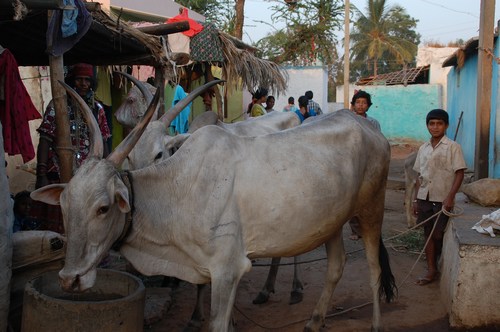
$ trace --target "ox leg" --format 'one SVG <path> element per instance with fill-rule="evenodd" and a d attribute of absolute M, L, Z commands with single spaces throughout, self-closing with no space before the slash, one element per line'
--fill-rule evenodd
<path fill-rule="evenodd" d="M 254 304 L 261 304 L 266 303 L 269 299 L 269 294 L 275 292 L 274 288 L 277 274 L 281 258 L 280 257 L 276 257 L 271 259 L 271 266 L 265 283 L 263 288 L 252 302 Z"/>
<path fill-rule="evenodd" d="M 211 306 L 210 332 L 222 332 L 233 331 L 233 327 L 231 323 L 231 315 L 236 296 L 237 287 L 242 276 L 245 272 L 249 271 L 251 267 L 251 263 L 249 259 L 245 257 L 241 265 L 236 264 L 232 265 L 232 269 L 223 268 L 215 271 L 212 273 Z"/>
<path fill-rule="evenodd" d="M 405 173 L 405 196 L 404 200 L 405 210 L 408 228 L 410 228 L 416 225 L 416 219 L 413 213 L 413 199 L 416 179 L 410 175 L 406 174 L 406 171 Z"/>
<path fill-rule="evenodd" d="M 206 294 L 207 286 L 206 284 L 197 284 L 197 295 L 196 304 L 190 320 L 187 326 L 182 332 L 189 332 L 200 331 L 204 320 L 204 309 L 203 309 L 205 294 Z"/>
<path fill-rule="evenodd" d="M 379 203 L 375 203 L 362 213 L 360 217 L 360 225 L 362 229 L 364 243 L 367 261 L 370 272 L 370 285 L 372 290 L 373 306 L 372 331 L 381 331 L 380 297 L 385 295 L 387 302 L 390 302 L 394 296 L 394 292 L 396 288 L 394 279 L 389 264 L 388 253 L 381 239 L 384 202 L 385 193 L 377 195 Z"/>
<path fill-rule="evenodd" d="M 345 253 L 342 235 L 342 230 L 339 230 L 326 244 L 327 260 L 327 271 L 325 284 L 320 297 L 313 312 L 311 319 L 307 324 L 303 331 L 319 331 L 324 324 L 324 319 L 332 296 L 335 288 L 342 275 L 345 263 Z"/>
<path fill-rule="evenodd" d="M 411 153 L 413 154 L 409 155 L 405 161 L 404 169 L 405 179 L 405 197 L 404 202 L 408 229 L 416 225 L 416 218 L 413 213 L 413 200 L 415 185 L 416 180 L 419 174 L 413 170 L 413 168 L 416 158 L 416 153 Z"/>
<path fill-rule="evenodd" d="M 292 285 L 292 289 L 290 297 L 290 301 L 289 304 L 293 304 L 300 303 L 303 299 L 303 286 L 301 281 L 300 280 L 300 256 L 295 256 L 294 259 L 294 275 Z"/>

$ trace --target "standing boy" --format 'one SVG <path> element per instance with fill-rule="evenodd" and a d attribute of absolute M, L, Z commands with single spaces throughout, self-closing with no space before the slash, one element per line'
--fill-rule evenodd
<path fill-rule="evenodd" d="M 447 112 L 441 109 L 434 109 L 427 114 L 426 120 L 427 128 L 431 136 L 430 141 L 423 144 L 419 149 L 415 163 L 414 169 L 418 174 L 415 188 L 416 198 L 413 202 L 413 210 L 417 217 L 417 223 L 420 223 L 442 210 L 451 211 L 454 205 L 455 197 L 462 183 L 466 166 L 461 148 L 459 144 L 449 139 L 445 134 L 449 124 L 449 120 Z M 425 285 L 437 279 L 438 275 L 437 260 L 442 250 L 444 232 L 448 221 L 448 216 L 442 213 L 423 224 L 425 238 L 430 240 L 425 248 L 427 267 L 426 275 L 416 280 L 416 285 Z M 435 229 L 431 234 L 435 223 Z"/>
<path fill-rule="evenodd" d="M 368 110 L 372 104 L 371 99 L 371 95 L 365 91 L 359 89 L 353 96 L 351 102 L 351 107 L 353 111 L 358 115 L 366 119 L 377 129 L 381 132 L 381 128 L 379 123 L 376 119 L 371 117 L 366 114 Z"/>
<path fill-rule="evenodd" d="M 362 90 L 358 90 L 360 91 L 356 91 L 352 98 L 351 103 L 351 110 L 358 115 L 368 120 L 373 127 L 378 130 L 381 131 L 380 123 L 374 118 L 370 117 L 366 114 L 372 103 L 370 94 Z M 351 230 L 350 240 L 358 240 L 361 238 L 361 234 L 359 221 L 357 217 L 354 217 L 349 220 L 349 225 Z"/>

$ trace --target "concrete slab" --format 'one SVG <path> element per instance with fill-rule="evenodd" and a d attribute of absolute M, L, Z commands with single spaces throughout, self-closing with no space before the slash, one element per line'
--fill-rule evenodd
<path fill-rule="evenodd" d="M 468 202 L 466 196 L 460 193 L 457 197 L 457 205 L 464 209 L 463 214 L 451 220 L 446 231 L 443 245 L 441 275 L 440 287 L 442 299 L 446 305 L 449 316 L 449 323 L 451 328 L 465 329 L 490 328 L 500 327 L 500 284 L 498 278 L 500 271 L 500 236 L 494 238 L 471 229 L 473 225 L 479 221 L 483 215 L 489 214 L 498 208 L 484 207 Z"/>

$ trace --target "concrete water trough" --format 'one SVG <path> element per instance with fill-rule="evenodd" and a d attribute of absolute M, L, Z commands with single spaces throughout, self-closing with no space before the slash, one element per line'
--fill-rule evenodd
<path fill-rule="evenodd" d="M 24 295 L 21 331 L 125 331 L 135 332 L 143 330 L 144 305 L 145 301 L 145 288 L 141 280 L 136 277 L 124 272 L 104 269 L 98 269 L 95 286 L 81 294 L 67 293 L 59 287 L 57 271 L 51 271 L 41 275 L 26 284 Z"/>

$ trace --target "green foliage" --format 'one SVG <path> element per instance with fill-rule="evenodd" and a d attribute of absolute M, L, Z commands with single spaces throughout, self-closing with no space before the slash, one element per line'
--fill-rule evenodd
<path fill-rule="evenodd" d="M 235 23 L 235 1 L 227 0 L 177 0 L 176 2 L 187 8 L 205 16 L 207 22 L 211 22 L 220 30 L 231 34 L 234 29 Z"/>
<path fill-rule="evenodd" d="M 350 35 L 351 49 L 351 58 L 350 73 L 351 81 L 355 82 L 361 77 L 401 70 L 404 65 L 414 65 L 420 39 L 420 35 L 415 30 L 418 21 L 408 15 L 403 7 L 399 6 L 386 7 L 386 0 L 368 0 L 366 13 L 362 13 L 359 9 L 353 7 L 356 17 L 354 21 L 353 30 Z"/>
<path fill-rule="evenodd" d="M 259 56 L 280 64 L 303 65 L 312 65 L 319 59 L 324 65 L 334 63 L 338 57 L 336 49 L 337 40 L 334 32 L 340 30 L 343 20 L 343 0 L 303 0 L 289 4 L 279 2 L 271 8 L 275 12 L 272 16 L 273 23 L 284 22 L 286 27 L 269 35 L 257 42 L 255 46 L 262 51 Z"/>
<path fill-rule="evenodd" d="M 416 230 L 412 231 L 392 240 L 393 244 L 404 246 L 407 250 L 415 252 L 420 252 L 425 244 L 425 237 L 421 229 Z"/>

